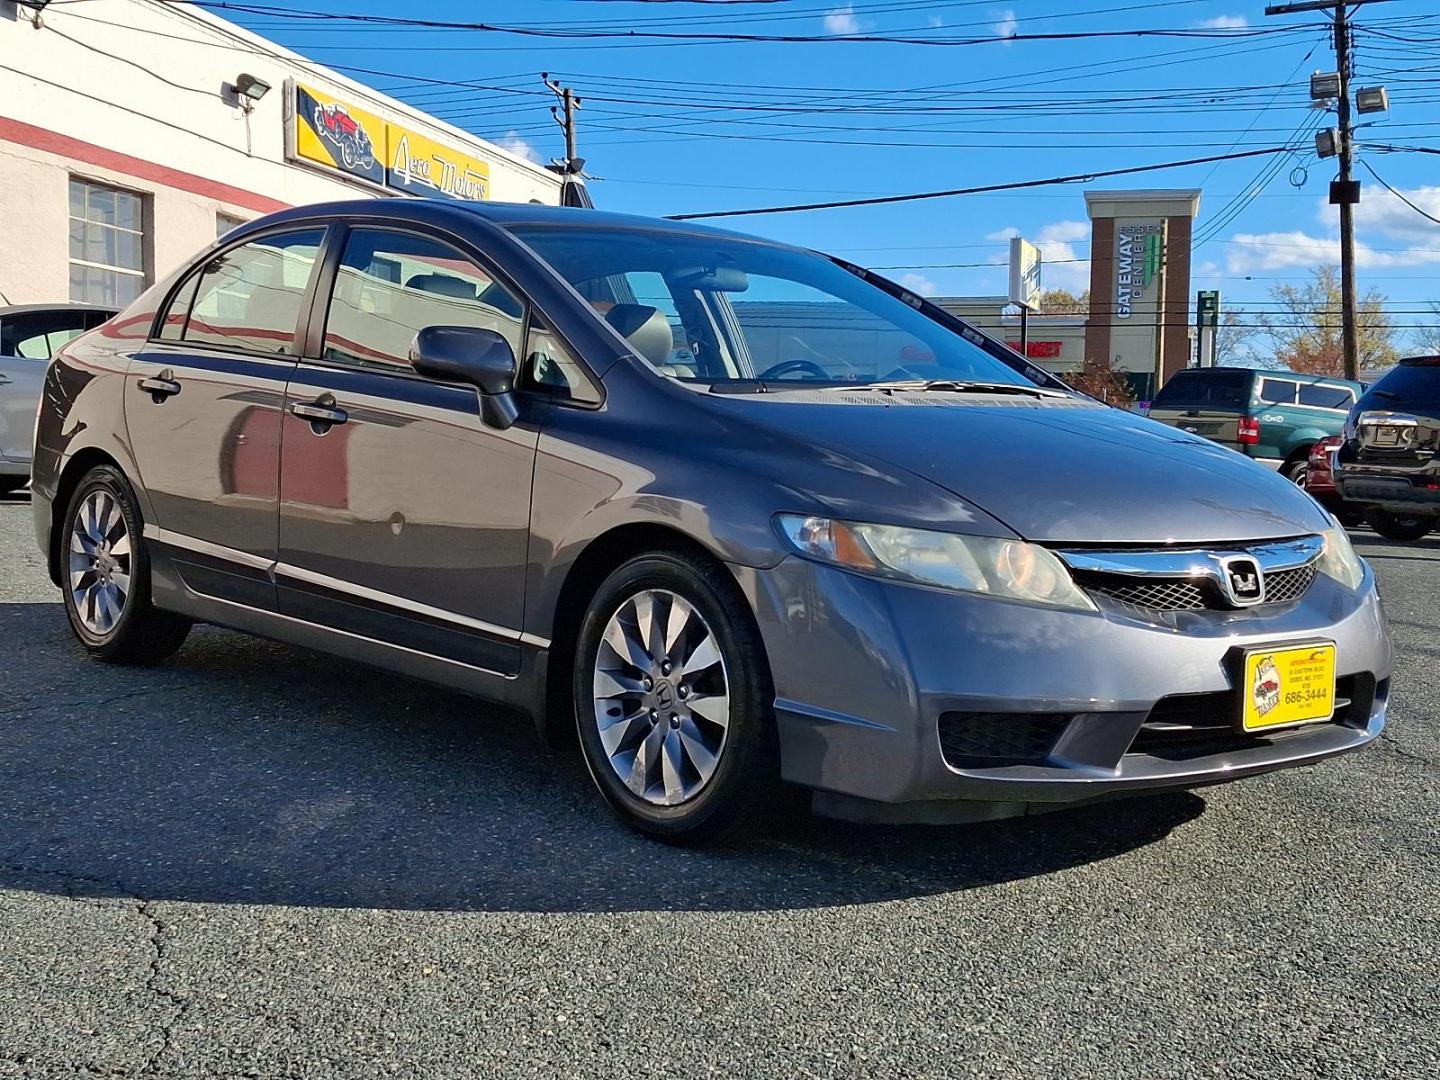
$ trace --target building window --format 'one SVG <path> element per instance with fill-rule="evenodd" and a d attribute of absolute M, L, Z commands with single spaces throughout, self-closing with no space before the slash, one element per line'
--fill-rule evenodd
<path fill-rule="evenodd" d="M 223 238 L 228 233 L 246 223 L 245 219 L 219 211 L 216 218 L 217 229 L 216 234 L 217 239 Z"/>
<path fill-rule="evenodd" d="M 71 300 L 118 307 L 123 307 L 135 299 L 145 288 L 143 209 L 141 196 L 72 177 L 69 184 L 69 292 Z"/>

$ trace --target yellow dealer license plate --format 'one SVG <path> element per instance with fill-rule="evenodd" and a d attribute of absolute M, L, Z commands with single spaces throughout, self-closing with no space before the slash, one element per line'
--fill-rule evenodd
<path fill-rule="evenodd" d="M 1334 643 L 1319 643 L 1310 645 L 1246 652 L 1244 662 L 1242 729 L 1252 731 L 1326 720 L 1334 714 L 1336 651 Z"/>

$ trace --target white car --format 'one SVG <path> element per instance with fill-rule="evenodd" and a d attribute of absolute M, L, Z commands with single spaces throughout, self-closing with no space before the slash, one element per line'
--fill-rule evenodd
<path fill-rule="evenodd" d="M 53 353 L 73 338 L 115 316 L 117 309 L 76 303 L 61 304 L 0 306 L 0 495 L 20 489 L 29 481 L 34 421 L 46 368 Z"/>

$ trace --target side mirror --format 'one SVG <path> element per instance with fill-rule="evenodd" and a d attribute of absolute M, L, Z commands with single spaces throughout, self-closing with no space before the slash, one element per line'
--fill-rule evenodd
<path fill-rule="evenodd" d="M 509 342 L 496 331 L 475 327 L 453 326 L 431 326 L 419 330 L 410 348 L 409 360 L 416 373 L 441 381 L 467 383 L 476 387 L 481 394 L 481 418 L 484 423 L 499 430 L 509 429 L 519 415 L 513 392 L 516 373 L 516 360 Z"/>

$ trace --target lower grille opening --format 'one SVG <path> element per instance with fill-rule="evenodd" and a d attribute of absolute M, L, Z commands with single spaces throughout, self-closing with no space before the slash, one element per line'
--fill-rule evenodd
<path fill-rule="evenodd" d="M 947 763 L 953 768 L 991 768 L 1009 765 L 1042 764 L 1073 718 L 1071 714 L 997 713 L 962 712 L 951 711 L 940 714 L 939 734 L 942 753 Z"/>
<path fill-rule="evenodd" d="M 1251 733 L 1238 730 L 1239 699 L 1235 690 L 1209 693 L 1169 696 L 1158 701 L 1147 716 L 1127 753 L 1147 755 L 1173 761 L 1180 761 L 1268 745 L 1306 731 L 1311 725 Z M 1329 723 L 1364 728 L 1376 698 L 1376 682 L 1371 674 L 1362 673 L 1340 678 L 1336 685 L 1336 709 Z"/>

